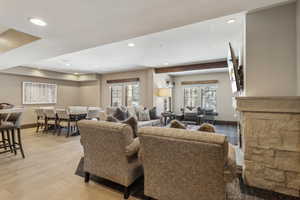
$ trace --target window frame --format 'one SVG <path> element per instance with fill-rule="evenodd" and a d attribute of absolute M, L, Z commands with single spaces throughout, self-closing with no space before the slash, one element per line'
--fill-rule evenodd
<path fill-rule="evenodd" d="M 199 107 L 199 106 L 203 109 L 210 109 L 212 108 L 207 108 L 207 106 L 205 106 L 205 98 L 203 93 L 205 89 L 209 87 L 214 89 L 215 95 L 214 94 L 215 102 L 214 109 L 213 107 L 214 112 L 217 112 L 218 107 L 217 105 L 217 101 L 218 85 L 216 84 L 196 84 L 192 85 L 185 85 L 183 88 L 184 97 L 183 102 L 184 107 L 189 106 L 187 100 L 186 100 L 188 97 L 186 97 L 186 89 L 194 88 L 198 88 L 200 91 L 198 95 L 200 94 L 200 105 L 193 105 L 193 103 L 191 104 L 192 106 L 190 107 Z M 197 100 L 193 100 L 196 102 L 197 102 Z M 189 97 L 191 98 L 193 98 L 194 97 Z"/>

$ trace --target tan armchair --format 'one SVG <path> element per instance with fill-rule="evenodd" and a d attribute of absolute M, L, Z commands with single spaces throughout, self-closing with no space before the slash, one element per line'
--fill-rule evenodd
<path fill-rule="evenodd" d="M 226 136 L 222 135 L 202 132 L 168 128 L 146 127 L 139 130 L 140 141 L 141 145 L 141 154 L 144 170 L 145 181 L 144 190 L 146 197 L 162 200 L 222 200 L 226 199 L 226 182 L 231 180 L 234 173 L 234 163 L 235 165 L 234 149 L 230 148 L 230 152 Z M 231 156 L 229 163 L 228 161 L 229 151 Z"/>
<path fill-rule="evenodd" d="M 126 200 L 129 196 L 129 186 L 138 178 L 142 175 L 142 167 L 137 157 L 139 143 L 138 139 L 134 139 L 132 130 L 130 126 L 125 124 L 100 121 L 94 121 L 87 120 L 79 122 L 79 126 L 81 134 L 81 141 L 84 151 L 84 162 L 85 182 L 88 182 L 91 174 L 107 179 L 125 186 L 124 197 Z"/>

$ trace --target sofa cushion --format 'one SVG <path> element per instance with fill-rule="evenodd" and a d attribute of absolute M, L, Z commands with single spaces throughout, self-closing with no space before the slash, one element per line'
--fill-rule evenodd
<path fill-rule="evenodd" d="M 138 120 L 141 121 L 150 121 L 151 120 L 150 117 L 149 110 L 148 109 L 144 109 L 146 110 L 139 111 L 138 116 Z"/>
<path fill-rule="evenodd" d="M 177 120 L 172 120 L 170 124 L 170 128 L 185 129 L 186 129 L 186 126 L 184 124 Z"/>

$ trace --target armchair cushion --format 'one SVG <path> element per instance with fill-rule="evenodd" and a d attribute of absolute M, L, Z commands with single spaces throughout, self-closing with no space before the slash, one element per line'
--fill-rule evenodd
<path fill-rule="evenodd" d="M 125 150 L 126 156 L 128 156 L 129 157 L 134 155 L 138 153 L 140 148 L 140 143 L 139 138 L 135 138 L 131 144 L 129 144 L 126 148 L 126 152 Z"/>

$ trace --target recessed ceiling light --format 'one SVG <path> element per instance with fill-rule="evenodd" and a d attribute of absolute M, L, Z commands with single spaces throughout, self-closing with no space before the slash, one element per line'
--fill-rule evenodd
<path fill-rule="evenodd" d="M 129 48 L 130 47 L 134 47 L 136 45 L 133 43 L 128 43 Z"/>
<path fill-rule="evenodd" d="M 237 20 L 234 19 L 230 19 L 226 22 L 229 24 L 233 23 Z"/>
<path fill-rule="evenodd" d="M 164 65 L 169 65 L 169 63 L 167 62 L 165 62 Z"/>
<path fill-rule="evenodd" d="M 64 64 L 67 66 L 71 66 L 71 64 L 69 63 Z"/>
<path fill-rule="evenodd" d="M 39 26 L 45 26 L 48 24 L 46 22 L 39 18 L 29 18 L 28 20 L 33 24 Z"/>
<path fill-rule="evenodd" d="M 79 73 L 74 73 L 74 75 L 79 75 Z"/>

